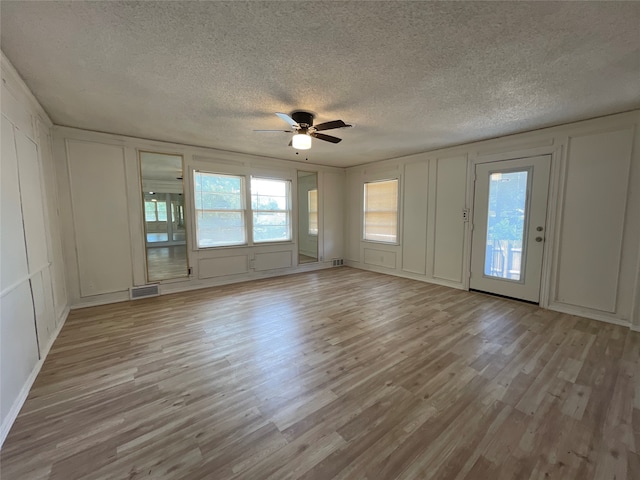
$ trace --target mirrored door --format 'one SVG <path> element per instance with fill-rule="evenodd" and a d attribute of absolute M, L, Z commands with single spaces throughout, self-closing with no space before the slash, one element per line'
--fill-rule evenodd
<path fill-rule="evenodd" d="M 150 152 L 139 152 L 144 211 L 147 278 L 149 282 L 157 281 L 188 276 L 188 264 L 184 209 L 183 180 L 183 156 Z"/>
<path fill-rule="evenodd" d="M 317 172 L 298 171 L 298 263 L 301 264 L 318 262 L 318 235 L 319 231 L 318 214 L 318 185 Z"/>

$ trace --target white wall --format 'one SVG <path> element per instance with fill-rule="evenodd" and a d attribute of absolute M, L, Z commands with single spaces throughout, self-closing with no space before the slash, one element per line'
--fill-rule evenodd
<path fill-rule="evenodd" d="M 424 154 L 347 169 L 347 190 L 350 197 L 347 218 L 347 263 L 355 267 L 424 280 L 458 288 L 464 288 L 464 258 L 466 225 L 462 220 L 462 212 L 465 207 L 466 196 L 467 154 Z M 363 211 L 363 186 L 365 182 L 392 178 L 398 178 L 400 191 L 399 240 L 397 245 L 393 245 L 362 240 Z"/>
<path fill-rule="evenodd" d="M 58 219 L 57 194 L 51 150 L 51 122 L 6 58 L 2 56 L 2 87 L 1 98 L 2 126 L 1 135 L 2 153 L 1 158 L 0 273 L 0 417 L 2 421 L 0 444 L 4 440 L 23 403 L 49 349 L 64 321 L 68 311 L 64 268 Z"/>
<path fill-rule="evenodd" d="M 473 181 L 474 164 L 478 163 L 548 154 L 553 157 L 541 295 L 541 306 L 556 310 L 640 328 L 640 110 L 411 156 L 347 169 L 346 177 L 348 204 L 345 244 L 347 264 L 359 268 L 377 271 L 465 289 L 469 288 L 470 242 L 470 224 L 463 219 L 463 210 L 467 208 L 472 219 Z M 398 246 L 362 241 L 363 182 L 385 178 L 399 178 L 401 191 L 400 214 L 400 237 Z"/>
<path fill-rule="evenodd" d="M 341 202 L 344 186 L 344 169 L 239 154 L 60 127 L 54 127 L 54 147 L 58 176 L 69 284 L 69 293 L 72 306 L 99 304 L 129 299 L 129 287 L 146 284 L 143 216 L 138 155 L 139 150 L 180 155 L 184 157 L 185 208 L 189 265 L 193 269 L 189 278 L 162 281 L 160 287 L 161 294 L 328 267 L 332 258 L 341 258 L 344 218 Z M 193 173 L 197 170 L 220 173 L 288 179 L 292 181 L 292 198 L 297 198 L 297 170 L 318 171 L 319 198 L 324 199 L 319 214 L 320 234 L 318 238 L 320 263 L 298 265 L 297 221 L 293 221 L 293 241 L 261 245 L 199 249 L 196 244 L 192 197 L 193 187 Z M 298 218 L 298 202 L 294 202 L 293 220 Z"/>

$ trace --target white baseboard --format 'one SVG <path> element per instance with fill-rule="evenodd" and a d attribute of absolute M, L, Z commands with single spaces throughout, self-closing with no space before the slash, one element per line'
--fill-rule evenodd
<path fill-rule="evenodd" d="M 316 262 L 314 263 L 304 264 L 294 267 L 288 267 L 285 269 L 277 269 L 260 272 L 254 272 L 249 275 L 216 277 L 208 279 L 200 280 L 195 279 L 190 282 L 181 282 L 161 284 L 160 289 L 162 295 L 195 290 L 246 282 L 263 279 L 290 275 L 312 271 L 332 268 L 330 262 Z"/>
<path fill-rule="evenodd" d="M 0 447 L 2 446 L 22 407 L 27 398 L 31 388 L 37 377 L 44 363 L 53 344 L 57 338 L 67 319 L 69 314 L 70 308 L 67 306 L 58 320 L 58 325 L 46 346 L 41 353 L 40 358 L 33 369 L 3 422 L 0 428 Z"/>
<path fill-rule="evenodd" d="M 315 262 L 282 269 L 271 270 L 263 272 L 254 272 L 249 275 L 244 274 L 239 276 L 227 276 L 201 280 L 194 278 L 158 282 L 160 285 L 160 295 L 164 295 L 195 290 L 203 289 L 261 279 L 332 268 L 331 262 Z M 87 297 L 78 300 L 71 305 L 71 310 L 122 302 L 130 300 L 128 291 L 124 292 L 118 292 Z"/>
<path fill-rule="evenodd" d="M 595 311 L 594 310 L 552 301 L 547 308 L 551 310 L 591 319 L 611 324 L 627 327 L 633 330 L 633 327 L 628 320 L 621 319 L 607 313 Z"/>
<path fill-rule="evenodd" d="M 358 269 L 378 273 L 415 280 L 427 283 L 439 285 L 461 290 L 466 290 L 463 284 L 458 282 L 437 278 L 405 271 L 399 271 L 395 269 L 389 269 L 382 267 L 368 265 L 363 263 L 345 259 L 344 264 L 347 266 Z"/>
<path fill-rule="evenodd" d="M 640 325 L 633 325 L 627 320 L 621 319 L 609 314 L 597 312 L 593 310 L 565 304 L 555 303 L 551 303 L 547 309 L 559 312 L 582 317 L 629 328 L 633 331 L 640 332 Z M 345 260 L 345 265 L 353 268 L 401 277 L 450 287 L 458 289 L 466 290 L 463 285 L 458 283 L 404 272 L 399 272 L 396 270 L 389 270 L 382 267 L 369 266 L 362 263 L 349 260 Z"/>
<path fill-rule="evenodd" d="M 81 298 L 72 303 L 71 310 L 82 308 L 105 305 L 106 304 L 116 303 L 130 300 L 128 289 L 127 291 L 104 294 Z"/>

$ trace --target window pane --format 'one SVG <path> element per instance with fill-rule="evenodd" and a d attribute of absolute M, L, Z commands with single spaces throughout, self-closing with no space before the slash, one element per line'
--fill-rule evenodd
<path fill-rule="evenodd" d="M 245 233 L 244 216 L 243 212 L 222 212 L 200 211 L 196 215 L 197 224 L 198 246 L 204 247 L 245 244 Z"/>
<path fill-rule="evenodd" d="M 243 209 L 242 178 L 234 176 L 211 174 L 200 172 L 195 172 L 195 199 L 196 209 L 231 210 L 238 210 Z"/>
<path fill-rule="evenodd" d="M 521 277 L 521 266 L 525 215 L 526 211 L 526 198 L 528 175 L 528 171 L 497 173 L 491 174 L 489 180 L 489 196 L 486 251 L 484 275 L 519 281 Z"/>
<path fill-rule="evenodd" d="M 154 202 L 157 204 L 158 217 L 158 221 L 166 222 L 167 220 L 167 215 L 166 202 L 164 201 L 163 201 Z"/>
<path fill-rule="evenodd" d="M 145 221 L 148 222 L 153 222 L 157 221 L 156 212 L 156 202 L 150 201 L 146 201 L 145 199 Z"/>
<path fill-rule="evenodd" d="M 253 216 L 254 242 L 277 241 L 290 240 L 290 235 L 289 216 L 288 212 L 254 212 Z"/>
<path fill-rule="evenodd" d="M 398 207 L 398 179 L 385 181 L 365 183 L 364 188 L 364 239 L 389 243 L 397 243 Z"/>
<path fill-rule="evenodd" d="M 251 178 L 251 201 L 253 213 L 253 241 L 257 243 L 263 242 L 291 240 L 290 213 L 290 182 L 286 180 L 280 180 L 256 178 Z"/>
<path fill-rule="evenodd" d="M 194 172 L 194 200 L 196 212 L 197 245 L 202 248 L 220 246 L 246 244 L 246 232 L 244 207 L 243 178 L 238 176 L 225 175 Z"/>
<path fill-rule="evenodd" d="M 251 190 L 252 210 L 258 210 L 282 211 L 288 209 L 288 181 L 254 178 L 251 179 Z"/>
<path fill-rule="evenodd" d="M 268 225 L 270 226 L 266 226 L 254 227 L 254 242 L 258 243 L 262 242 L 279 241 L 284 241 L 289 240 L 290 236 L 288 226 Z"/>

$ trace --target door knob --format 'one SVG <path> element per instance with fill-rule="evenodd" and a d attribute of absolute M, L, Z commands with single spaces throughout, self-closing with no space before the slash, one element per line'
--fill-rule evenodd
<path fill-rule="evenodd" d="M 542 232 L 543 228 L 542 226 L 538 226 L 537 228 L 536 226 L 536 231 L 540 232 L 541 230 Z"/>
<path fill-rule="evenodd" d="M 538 242 L 542 242 L 543 240 L 543 238 L 539 236 L 535 238 L 535 241 Z"/>

